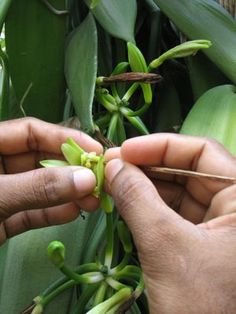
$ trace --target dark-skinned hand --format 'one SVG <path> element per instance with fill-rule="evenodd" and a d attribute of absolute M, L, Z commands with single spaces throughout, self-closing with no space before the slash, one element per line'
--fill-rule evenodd
<path fill-rule="evenodd" d="M 62 159 L 62 155 L 60 149 L 61 144 L 65 142 L 68 137 L 72 137 L 77 142 L 87 151 L 94 151 L 98 153 L 102 153 L 102 146 L 87 135 L 78 131 L 48 123 L 32 118 L 24 118 L 0 123 L 0 152 L 1 156 L 0 171 L 0 244 L 4 243 L 6 239 L 27 230 L 57 224 L 62 224 L 70 221 L 76 218 L 79 214 L 81 208 L 88 210 L 94 210 L 98 204 L 98 200 L 91 195 L 96 183 L 95 176 L 91 170 L 81 167 L 44 168 L 38 169 L 40 160 L 47 159 Z"/>
<path fill-rule="evenodd" d="M 106 178 L 108 189 L 113 197 L 118 208 L 120 214 L 126 222 L 132 233 L 138 252 L 144 274 L 151 314 L 205 314 L 236 313 L 236 186 L 206 179 L 186 178 L 159 175 L 156 179 L 150 179 L 136 166 L 147 165 L 152 165 L 191 170 L 226 176 L 236 177 L 236 159 L 230 154 L 218 143 L 206 139 L 180 135 L 166 134 L 155 134 L 127 140 L 120 149 L 107 150 L 106 157 L 109 161 L 106 167 Z"/>

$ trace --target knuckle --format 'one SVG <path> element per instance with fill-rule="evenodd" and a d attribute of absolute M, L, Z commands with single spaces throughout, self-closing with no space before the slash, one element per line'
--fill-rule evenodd
<path fill-rule="evenodd" d="M 25 211 L 21 213 L 21 221 L 23 226 L 25 230 L 29 230 L 33 228 L 32 227 L 33 225 L 29 214 L 28 211 Z"/>
<path fill-rule="evenodd" d="M 36 184 L 32 184 L 33 189 L 33 193 L 35 200 L 36 203 L 41 204 L 47 204 L 50 206 L 51 203 L 57 203 L 59 200 L 56 186 L 57 180 L 58 182 L 57 177 L 53 171 L 50 171 L 52 170 L 48 168 L 46 172 L 45 169 L 40 170 L 36 172 L 33 176 L 33 182 L 37 182 L 37 186 Z"/>
<path fill-rule="evenodd" d="M 139 178 L 135 179 L 129 176 L 127 176 L 123 181 L 121 185 L 115 190 L 115 197 L 117 204 L 117 205 L 122 212 L 137 205 L 138 204 L 142 203 L 142 200 L 144 195 L 147 191 L 146 192 L 147 188 L 146 185 L 143 185 L 143 180 Z"/>
<path fill-rule="evenodd" d="M 35 121 L 39 121 L 40 120 L 34 117 L 24 117 L 20 119 L 22 120 L 20 121 L 22 121 L 27 124 L 31 124 L 37 122 Z"/>
<path fill-rule="evenodd" d="M 28 118 L 27 123 L 26 121 L 27 127 L 27 135 L 28 133 L 27 142 L 27 146 L 29 150 L 30 151 L 38 151 L 39 149 L 39 144 L 37 139 L 35 135 L 34 129 L 34 125 L 36 120 L 37 119 L 29 117 L 31 118 Z"/>
<path fill-rule="evenodd" d="M 221 151 L 222 149 L 225 150 L 224 146 L 221 143 L 215 139 L 210 137 L 206 137 L 205 139 L 205 143 L 206 147 L 210 148 L 211 149 L 218 150 L 216 151 Z"/>

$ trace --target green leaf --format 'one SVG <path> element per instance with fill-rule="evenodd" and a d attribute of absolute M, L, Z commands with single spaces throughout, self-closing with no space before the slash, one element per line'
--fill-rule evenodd
<path fill-rule="evenodd" d="M 94 128 L 92 113 L 92 106 L 93 102 L 97 71 L 97 36 L 96 25 L 93 17 L 90 13 L 81 25 L 75 30 L 70 40 L 66 51 L 65 72 L 67 83 L 69 88 L 76 113 L 80 120 L 82 129 L 89 132 L 93 132 Z"/>
<path fill-rule="evenodd" d="M 115 37 L 122 39 L 128 42 L 128 41 L 135 42 L 134 35 L 134 31 L 137 13 L 137 5 L 136 0 L 118 0 L 120 1 L 114 0 L 101 0 L 95 8 L 91 10 L 94 15 L 98 21 L 106 31 Z M 90 0 L 84 0 L 88 6 L 90 4 Z"/>
<path fill-rule="evenodd" d="M 236 132 L 236 88 L 232 85 L 224 85 L 222 86 L 218 86 L 208 91 L 201 96 L 195 104 L 185 120 L 181 129 L 181 133 L 198 136 L 206 136 L 215 139 L 224 145 L 231 153 L 236 154 L 236 146 L 235 142 Z"/>
<path fill-rule="evenodd" d="M 216 86 L 230 83 L 230 81 L 219 69 L 208 57 L 201 52 L 199 52 L 196 56 L 187 58 L 187 65 L 191 82 L 194 97 L 195 101 L 204 93 L 208 90 Z"/>
<path fill-rule="evenodd" d="M 212 41 L 212 47 L 203 51 L 222 71 L 226 76 L 236 83 L 236 60 L 235 56 L 236 38 L 235 34 L 236 32 L 236 22 L 229 13 L 222 8 L 218 3 L 210 0 L 194 0 L 196 1 L 182 0 L 175 1 L 171 0 L 154 0 L 155 2 L 161 9 L 175 24 L 190 40 L 202 38 Z"/>
<path fill-rule="evenodd" d="M 11 5 L 12 0 L 1 0 L 0 5 L 0 30 L 1 32 L 2 28 L 6 15 L 10 5 Z"/>
<path fill-rule="evenodd" d="M 95 8 L 98 4 L 100 1 L 101 0 L 92 0 L 90 6 L 91 9 Z"/>
<path fill-rule="evenodd" d="M 18 106 L 24 97 L 23 108 L 27 115 L 34 116 L 52 122 L 58 122 L 62 120 L 63 114 L 65 91 L 64 66 L 64 51 L 65 39 L 67 28 L 67 18 L 65 15 L 61 16 L 55 14 L 48 9 L 42 1 L 36 0 L 14 0 L 10 8 L 7 16 L 5 29 L 6 35 L 6 48 L 9 59 L 9 65 L 12 82 L 16 95 Z M 49 2 L 59 8 L 64 8 L 64 0 L 54 0 Z"/>
<path fill-rule="evenodd" d="M 163 132 L 174 131 L 175 127 L 180 126 L 182 121 L 181 110 L 181 106 L 178 93 L 175 86 L 173 81 L 166 70 L 164 69 L 162 73 L 164 79 L 163 80 L 162 84 L 158 87 L 156 91 L 157 97 L 155 97 L 153 105 L 150 110 L 149 114 L 152 120 L 153 126 L 152 132 Z"/>

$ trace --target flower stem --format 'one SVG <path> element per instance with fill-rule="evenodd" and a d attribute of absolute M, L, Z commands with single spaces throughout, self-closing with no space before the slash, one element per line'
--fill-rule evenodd
<path fill-rule="evenodd" d="M 93 302 L 93 307 L 94 307 L 104 301 L 106 293 L 108 286 L 108 285 L 105 281 L 101 283 L 98 289 Z"/>
<path fill-rule="evenodd" d="M 106 283 L 110 284 L 108 285 L 110 286 L 115 290 L 120 290 L 127 287 L 127 286 L 114 279 L 111 277 L 107 277 L 106 279 Z"/>
<path fill-rule="evenodd" d="M 41 293 L 39 297 L 43 297 L 49 294 L 56 289 L 69 280 L 67 276 L 64 276 L 60 278 L 53 283 Z M 81 274 L 88 272 L 99 271 L 99 266 L 95 263 L 89 263 L 85 264 L 78 266 L 75 270 L 76 273 Z"/>
<path fill-rule="evenodd" d="M 125 302 L 131 297 L 132 293 L 132 289 L 131 289 L 127 287 L 125 288 L 124 288 L 115 293 L 112 297 L 105 301 L 101 303 L 86 313 L 89 314 L 102 314 L 106 313 L 114 307 L 114 306 L 122 301 Z"/>
<path fill-rule="evenodd" d="M 74 280 L 70 280 L 66 282 L 53 291 L 42 299 L 42 301 L 40 302 L 43 306 L 44 307 L 49 303 L 58 295 L 63 292 L 67 289 L 68 289 L 76 285 L 76 282 Z"/>
<path fill-rule="evenodd" d="M 105 256 L 105 260 L 104 264 L 108 267 L 109 270 L 111 268 L 113 253 L 114 238 L 113 231 L 113 216 L 112 212 L 110 213 L 106 213 L 106 224 L 107 242 Z"/>
<path fill-rule="evenodd" d="M 131 257 L 132 253 L 126 253 L 123 258 L 121 262 L 115 267 L 111 269 L 110 274 L 112 274 L 110 275 L 115 274 L 123 269 L 128 263 Z"/>
<path fill-rule="evenodd" d="M 101 272 L 90 272 L 82 274 L 83 275 L 78 274 L 67 267 L 68 266 L 63 265 L 60 269 L 67 277 L 72 279 L 76 282 L 79 283 L 83 283 L 87 284 L 96 283 L 101 281 L 105 278 L 104 277 Z"/>
<path fill-rule="evenodd" d="M 100 283 L 98 283 L 96 284 L 87 286 L 83 291 L 73 309 L 73 310 L 72 314 L 80 314 L 85 312 L 85 307 L 86 305 L 94 294 L 99 287 Z"/>

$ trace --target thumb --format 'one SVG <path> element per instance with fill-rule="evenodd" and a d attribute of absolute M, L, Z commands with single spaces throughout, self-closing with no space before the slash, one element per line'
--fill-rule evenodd
<path fill-rule="evenodd" d="M 63 167 L 59 168 L 55 167 L 56 168 L 44 168 L 18 174 L 10 175 L 0 175 L 0 188 L 1 192 L 0 203 L 0 221 L 2 221 L 13 214 L 19 211 L 29 209 L 34 209 L 54 206 L 78 200 L 90 194 L 96 186 L 96 178 L 92 171 L 86 168 L 80 167 Z"/>
<path fill-rule="evenodd" d="M 166 205 L 159 195 L 156 189 L 152 183 L 144 174 L 141 170 L 131 164 L 125 163 L 118 159 L 114 159 L 107 164 L 105 173 L 108 186 L 119 212 L 127 224 L 132 234 L 139 253 L 140 257 L 151 263 L 150 258 L 157 258 L 160 264 L 162 259 L 165 264 L 169 256 L 173 256 L 183 245 L 183 241 L 185 241 L 187 229 L 193 224 L 187 222 Z"/>

